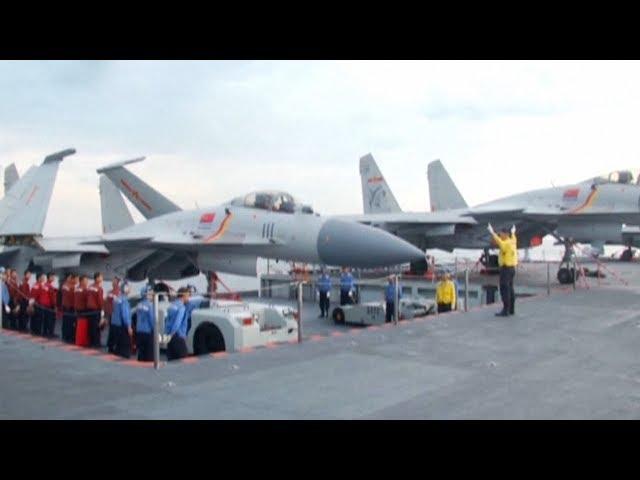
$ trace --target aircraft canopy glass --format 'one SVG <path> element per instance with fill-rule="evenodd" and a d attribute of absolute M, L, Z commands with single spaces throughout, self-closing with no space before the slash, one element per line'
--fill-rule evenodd
<path fill-rule="evenodd" d="M 293 196 L 285 192 L 277 191 L 258 191 L 250 193 L 243 197 L 239 197 L 233 200 L 230 204 L 234 205 L 286 213 L 293 213 L 297 211 L 304 213 L 314 213 L 310 206 L 300 204 L 295 200 Z"/>
<path fill-rule="evenodd" d="M 618 170 L 607 174 L 596 177 L 592 180 L 596 184 L 604 184 L 608 183 L 623 184 L 640 184 L 640 170 Z"/>

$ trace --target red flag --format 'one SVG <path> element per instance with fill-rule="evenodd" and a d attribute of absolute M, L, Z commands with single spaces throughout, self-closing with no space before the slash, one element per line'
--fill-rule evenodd
<path fill-rule="evenodd" d="M 202 215 L 200 219 L 200 223 L 211 223 L 213 222 L 215 217 L 215 213 L 206 213 Z"/>
<path fill-rule="evenodd" d="M 569 189 L 564 192 L 563 197 L 564 198 L 577 198 L 579 193 L 579 189 L 577 188 L 573 188 L 575 189 Z"/>

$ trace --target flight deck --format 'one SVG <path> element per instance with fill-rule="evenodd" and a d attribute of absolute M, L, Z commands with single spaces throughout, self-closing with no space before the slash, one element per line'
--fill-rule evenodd
<path fill-rule="evenodd" d="M 640 291 L 640 267 L 638 263 L 606 263 L 611 272 L 606 278 L 584 278 L 573 287 L 554 284 L 550 295 L 546 296 L 546 264 L 520 264 L 516 285 L 528 282 L 540 292 L 517 300 L 515 317 L 494 317 L 499 305 L 478 305 L 465 312 L 455 312 L 367 328 L 336 325 L 329 319 L 319 318 L 316 303 L 304 302 L 302 342 L 269 345 L 235 353 L 221 352 L 163 364 L 159 371 L 128 360 L 4 330 L 0 336 L 0 354 L 3 383 L 0 418 L 68 419 L 199 418 L 246 419 L 503 419 L 577 419 L 581 418 L 614 419 L 640 418 L 640 370 L 637 346 L 640 341 L 640 313 L 637 308 Z"/>

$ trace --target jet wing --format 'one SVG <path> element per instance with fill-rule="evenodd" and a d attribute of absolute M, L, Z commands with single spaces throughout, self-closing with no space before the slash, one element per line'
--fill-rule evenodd
<path fill-rule="evenodd" d="M 404 213 L 393 213 L 371 214 L 336 216 L 338 218 L 349 221 L 356 221 L 363 224 L 374 225 L 384 224 L 389 225 L 407 226 L 430 225 L 455 224 L 462 224 L 473 225 L 477 223 L 474 219 L 456 212 L 450 211 L 440 211 L 438 212 L 412 213 L 408 212 Z"/>
<path fill-rule="evenodd" d="M 101 241 L 100 237 L 45 237 L 35 240 L 39 247 L 46 253 L 90 253 L 109 254 L 108 250 Z"/>
<path fill-rule="evenodd" d="M 170 249 L 194 251 L 213 250 L 219 247 L 233 247 L 264 246 L 284 243 L 275 239 L 266 239 L 227 234 L 223 239 L 211 242 L 207 242 L 205 238 L 194 237 L 190 235 L 169 235 L 149 236 L 127 237 L 106 236 L 84 242 L 85 245 L 103 245 L 107 248 L 134 248 L 157 249 Z"/>
<path fill-rule="evenodd" d="M 472 217 L 480 223 L 485 223 L 486 221 L 490 221 L 494 219 L 499 220 L 515 218 L 522 218 L 526 209 L 524 208 L 515 208 L 493 209 L 483 209 L 480 208 L 476 209 L 471 209 L 462 215 L 468 217 Z"/>

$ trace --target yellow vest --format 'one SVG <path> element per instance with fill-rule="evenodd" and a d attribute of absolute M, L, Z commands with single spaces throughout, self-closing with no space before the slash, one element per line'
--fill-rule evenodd
<path fill-rule="evenodd" d="M 451 304 L 454 308 L 456 304 L 456 298 L 455 285 L 453 281 L 449 280 L 439 282 L 436 288 L 436 303 Z"/>
<path fill-rule="evenodd" d="M 507 239 L 503 240 L 497 235 L 493 233 L 493 237 L 499 249 L 498 262 L 499 266 L 514 267 L 518 264 L 517 246 L 517 239 L 515 234 L 513 234 Z"/>

